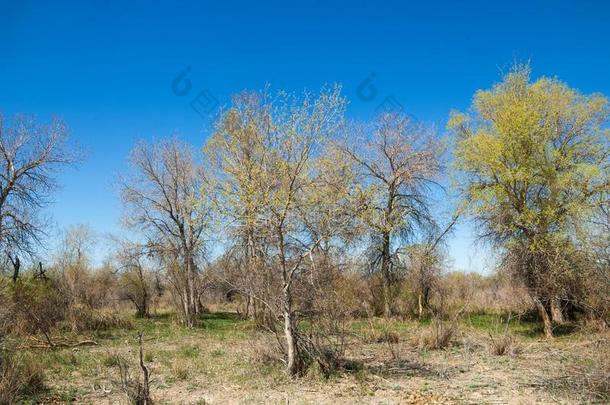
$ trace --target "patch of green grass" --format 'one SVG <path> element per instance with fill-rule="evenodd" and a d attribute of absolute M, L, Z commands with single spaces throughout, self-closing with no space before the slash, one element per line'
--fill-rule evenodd
<path fill-rule="evenodd" d="M 179 353 L 180 357 L 185 358 L 195 358 L 199 356 L 199 347 L 192 345 L 186 345 L 182 347 L 181 347 L 179 351 Z"/>
<path fill-rule="evenodd" d="M 471 315 L 467 315 L 462 319 L 461 323 L 474 328 L 488 332 L 502 332 L 506 329 L 507 316 L 502 316 L 490 314 L 473 314 Z M 540 326 L 537 322 L 529 320 L 523 320 L 512 318 L 509 323 L 508 329 L 511 333 L 529 337 L 534 337 L 538 336 L 540 332 L 539 330 Z"/>
<path fill-rule="evenodd" d="M 207 332 L 210 333 L 216 337 L 220 338 L 232 336 L 239 336 L 243 335 L 243 329 L 238 328 L 239 324 L 243 324 L 247 321 L 240 319 L 238 315 L 234 313 L 222 312 L 217 312 L 215 313 L 210 313 L 204 314 L 199 318 L 197 326 Z"/>

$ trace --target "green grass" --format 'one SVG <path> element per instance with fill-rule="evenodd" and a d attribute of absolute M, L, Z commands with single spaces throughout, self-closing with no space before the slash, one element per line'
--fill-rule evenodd
<path fill-rule="evenodd" d="M 502 316 L 490 314 L 474 314 L 470 315 L 466 315 L 462 320 L 462 324 L 481 330 L 494 333 L 501 333 L 505 331 L 507 319 L 507 316 Z M 540 326 L 538 322 L 527 320 L 523 320 L 512 318 L 509 323 L 508 329 L 511 333 L 527 337 L 537 337 L 540 333 Z"/>

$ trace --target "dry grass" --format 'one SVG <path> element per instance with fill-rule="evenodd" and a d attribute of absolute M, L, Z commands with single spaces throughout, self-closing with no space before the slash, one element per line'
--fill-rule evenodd
<path fill-rule="evenodd" d="M 515 339 L 510 333 L 498 334 L 495 335 L 491 333 L 489 335 L 489 340 L 490 340 L 488 345 L 490 353 L 497 356 L 511 355 L 515 355 L 520 352 L 520 348 Z"/>
<path fill-rule="evenodd" d="M 428 328 L 421 332 L 418 341 L 418 346 L 423 349 L 436 350 L 447 348 L 453 341 L 457 332 L 458 326 L 457 321 L 455 320 L 448 326 L 444 325 L 442 321 L 437 321 L 434 326 Z"/>
<path fill-rule="evenodd" d="M 602 403 L 610 401 L 610 336 L 605 332 L 598 339 L 570 344 L 564 351 L 552 353 L 558 358 L 559 363 L 554 372 L 544 380 L 544 384 L 554 391 L 562 393 L 569 392 L 578 395 L 580 401 L 587 402 Z"/>
<path fill-rule="evenodd" d="M 21 356 L 2 351 L 0 354 L 0 404 L 10 404 L 17 403 L 18 398 L 23 397 L 35 397 L 46 390 L 45 381 L 45 376 L 41 367 L 31 358 L 25 356 Z"/>
<path fill-rule="evenodd" d="M 437 329 L 437 325 L 422 325 L 413 321 L 373 321 L 373 329 L 377 331 L 377 339 L 366 339 L 371 324 L 364 321 L 353 321 L 344 363 L 358 366 L 342 367 L 328 378 L 313 366 L 304 378 L 290 379 L 283 372 L 284 365 L 277 355 L 274 338 L 255 330 L 248 323 L 231 314 L 213 313 L 206 315 L 196 328 L 188 329 L 177 326 L 170 315 L 134 321 L 136 329 L 145 329 L 147 362 L 152 371 L 151 392 L 157 403 L 284 403 L 295 398 L 303 404 L 400 403 L 424 404 L 431 403 L 544 403 L 586 401 L 603 401 L 607 369 L 595 355 L 607 354 L 607 336 L 578 334 L 557 338 L 550 342 L 531 336 L 518 324 L 511 333 L 510 342 L 498 339 L 501 335 L 492 335 L 506 356 L 491 354 L 489 330 L 476 329 L 462 321 L 454 328 Z M 42 366 L 47 369 L 49 392 L 43 401 L 114 404 L 125 400 L 118 381 L 116 360 L 110 353 L 120 354 L 133 365 L 137 364 L 135 332 L 118 329 L 98 335 L 99 346 L 37 352 Z M 416 343 L 425 333 L 433 333 L 433 344 L 421 348 Z M 429 350 L 428 347 L 444 347 L 446 350 Z M 443 333 L 449 329 L 453 331 L 449 338 Z M 460 345 L 450 344 L 459 339 Z"/>

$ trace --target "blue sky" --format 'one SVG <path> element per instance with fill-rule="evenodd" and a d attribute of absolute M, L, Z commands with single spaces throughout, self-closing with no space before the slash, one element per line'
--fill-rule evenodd
<path fill-rule="evenodd" d="M 0 111 L 9 116 L 19 112 L 34 114 L 43 121 L 56 114 L 69 124 L 72 136 L 88 151 L 89 157 L 77 170 L 68 170 L 58 178 L 62 186 L 49 210 L 59 228 L 85 222 L 101 233 L 118 231 L 121 208 L 112 184 L 117 174 L 125 171 L 127 156 L 136 138 L 152 139 L 176 133 L 200 149 L 209 133 L 210 118 L 193 110 L 189 103 L 202 92 L 223 106 L 231 94 L 246 89 L 258 89 L 269 83 L 274 87 L 292 90 L 318 89 L 326 83 L 341 82 L 350 101 L 349 117 L 367 119 L 388 96 L 420 120 L 435 124 L 442 133 L 450 109 L 467 109 L 475 90 L 489 87 L 515 61 L 531 60 L 534 75 L 557 76 L 585 93 L 598 92 L 610 95 L 610 3 L 585 1 L 443 2 L 429 1 L 411 4 L 404 2 L 321 1 L 245 2 L 232 1 L 196 2 L 8 2 L 0 0 Z M 456 268 L 485 271 L 488 252 L 472 245 L 473 235 L 469 225 L 460 225 L 451 242 L 451 254 Z M 187 68 L 192 87 L 185 97 L 172 92 L 172 81 Z M 377 93 L 372 100 L 358 98 L 358 87 L 371 73 Z"/>

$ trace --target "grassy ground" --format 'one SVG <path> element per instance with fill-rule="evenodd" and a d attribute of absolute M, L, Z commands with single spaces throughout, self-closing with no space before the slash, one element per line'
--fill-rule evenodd
<path fill-rule="evenodd" d="M 93 336 L 99 345 L 52 350 L 34 349 L 28 353 L 46 369 L 48 390 L 42 397 L 31 400 L 47 403 L 128 403 L 120 387 L 117 355 L 131 361 L 133 376 L 139 375 L 135 362 L 137 358 L 136 330 L 144 331 L 145 359 L 152 371 L 152 393 L 157 403 L 203 404 L 248 403 L 380 403 L 491 403 L 565 403 L 609 401 L 605 394 L 610 353 L 608 334 L 591 334 L 573 331 L 549 342 L 542 340 L 537 323 L 515 320 L 508 325 L 514 340 L 514 354 L 501 356 L 491 354 L 489 334 L 502 333 L 506 321 L 490 315 L 464 316 L 450 346 L 441 350 L 430 350 L 420 345 L 422 335 L 431 331 L 436 325 L 414 322 L 374 320 L 353 321 L 347 357 L 364 366 L 356 371 L 338 373 L 326 379 L 314 370 L 301 379 L 291 380 L 284 375 L 281 364 L 269 360 L 265 354 L 269 336 L 255 330 L 250 322 L 241 320 L 233 313 L 218 312 L 204 315 L 193 329 L 182 328 L 172 314 L 162 314 L 149 319 L 134 320 L 133 329 L 102 330 Z M 390 332 L 395 338 L 383 339 Z"/>

